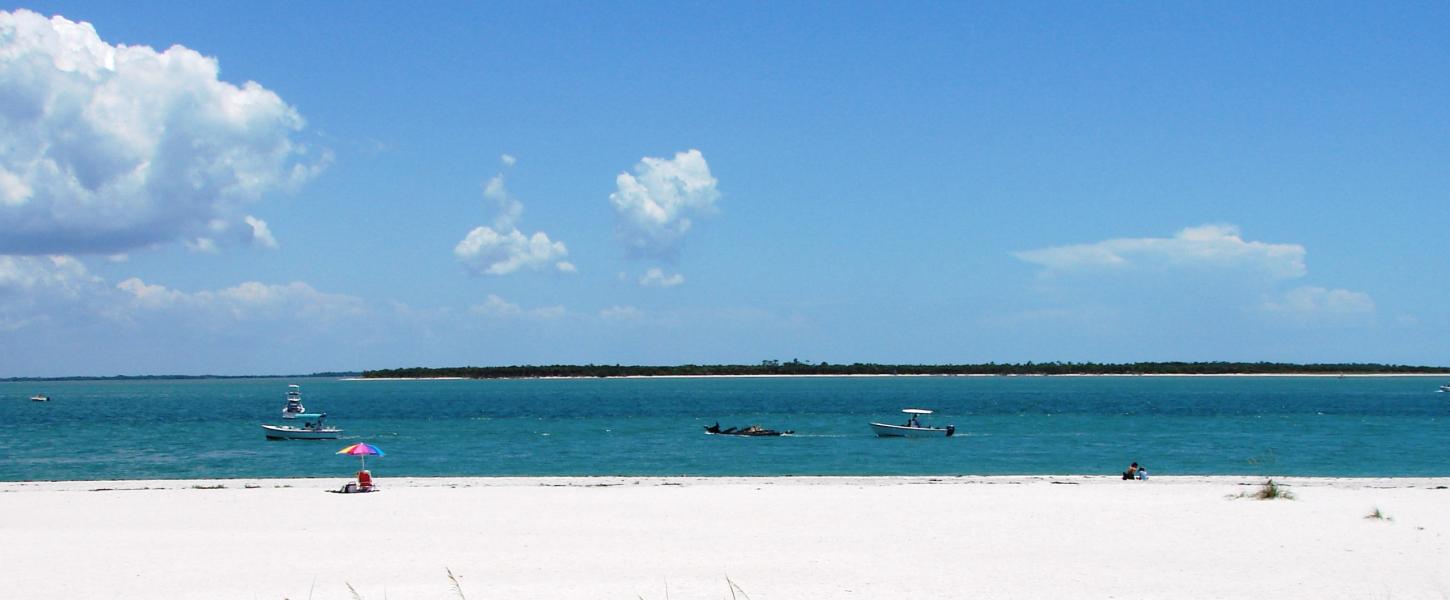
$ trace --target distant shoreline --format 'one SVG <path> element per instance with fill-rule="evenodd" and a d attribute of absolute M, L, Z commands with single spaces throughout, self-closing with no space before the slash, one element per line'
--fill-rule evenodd
<path fill-rule="evenodd" d="M 666 377 L 897 376 L 1307 376 L 1333 377 L 1376 375 L 1380 376 L 1431 375 L 1450 377 L 1450 367 L 1383 363 L 1288 363 L 1219 361 L 1197 362 L 1170 361 L 1117 363 L 1078 362 L 971 363 L 941 364 L 839 363 L 765 360 L 757 364 L 685 364 L 667 365 L 551 364 L 492 366 L 413 367 L 365 370 L 358 378 L 391 380 L 452 378 L 471 379 L 615 378 Z"/>
<path fill-rule="evenodd" d="M 739 374 L 717 375 L 649 375 L 593 376 L 531 376 L 497 377 L 341 377 L 338 381 L 442 381 L 455 380 L 466 381 L 496 379 L 505 380 L 570 380 L 593 379 L 685 379 L 768 378 L 929 378 L 936 377 L 959 378 L 1053 378 L 1076 377 L 1113 378 L 1156 378 L 1179 377 L 1212 378 L 1218 377 L 1235 378 L 1247 377 L 1280 378 L 1373 378 L 1406 377 L 1441 378 L 1450 377 L 1450 373 L 1387 372 L 1381 373 L 1193 373 L 1109 374 L 1087 373 L 1047 374 L 828 374 Z"/>
<path fill-rule="evenodd" d="M 119 375 L 102 376 L 0 377 L 0 383 L 55 382 L 113 382 L 184 380 L 293 379 L 324 378 L 347 381 L 369 380 L 386 381 L 508 379 L 582 379 L 854 377 L 1332 377 L 1450 377 L 1450 367 L 1364 363 L 1326 363 L 1320 364 L 1217 362 L 1095 363 L 1061 363 L 902 365 L 866 363 L 840 364 L 766 361 L 758 365 L 518 365 L 514 366 L 414 368 L 322 372 L 276 375 Z"/>

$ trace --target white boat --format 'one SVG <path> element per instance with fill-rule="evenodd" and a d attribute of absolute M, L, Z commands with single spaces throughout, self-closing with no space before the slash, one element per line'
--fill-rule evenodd
<path fill-rule="evenodd" d="M 907 422 L 901 425 L 897 425 L 874 422 L 869 423 L 878 437 L 949 437 L 955 434 L 955 425 L 949 425 L 943 428 L 920 425 L 919 417 L 933 414 L 932 410 L 913 408 L 902 409 L 908 416 Z"/>
<path fill-rule="evenodd" d="M 31 397 L 30 398 L 31 401 L 40 402 L 46 402 L 50 401 L 50 397 L 42 394 L 38 394 Z"/>
<path fill-rule="evenodd" d="M 1439 391 L 1442 392 L 1450 393 L 1450 384 L 1439 385 Z"/>
<path fill-rule="evenodd" d="M 304 420 L 304 424 L 300 426 L 288 425 L 272 425 L 266 424 L 260 425 L 264 430 L 267 439 L 311 439 L 315 440 L 338 439 L 342 433 L 342 429 L 325 425 L 326 413 L 302 413 L 296 415 L 295 418 Z"/>
<path fill-rule="evenodd" d="M 299 415 L 307 413 L 301 402 L 300 390 L 300 386 L 295 384 L 290 384 L 288 387 L 286 402 L 282 411 L 282 419 L 295 419 Z"/>

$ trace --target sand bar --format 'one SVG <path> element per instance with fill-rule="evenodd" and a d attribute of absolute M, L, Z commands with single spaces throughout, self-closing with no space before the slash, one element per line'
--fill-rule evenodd
<path fill-rule="evenodd" d="M 1296 499 L 1271 501 L 1232 498 L 1263 480 L 1243 477 L 1158 477 L 1143 483 L 1104 477 L 480 478 L 389 478 L 379 471 L 380 494 L 325 494 L 345 479 L 0 483 L 0 596 L 18 598 L 293 598 L 438 599 L 459 597 L 446 571 L 452 570 L 466 598 L 633 599 L 730 598 L 727 577 L 754 600 L 833 598 L 1450 598 L 1450 478 L 1380 479 L 1283 478 Z M 1377 508 L 1386 519 L 1365 518 Z"/>

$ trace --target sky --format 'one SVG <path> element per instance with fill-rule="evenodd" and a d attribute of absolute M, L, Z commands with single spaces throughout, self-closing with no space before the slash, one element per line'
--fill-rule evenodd
<path fill-rule="evenodd" d="M 38 2 L 0 10 L 0 376 L 240 375 L 468 365 L 757 363 L 763 360 L 903 363 L 1205 361 L 1370 362 L 1450 366 L 1450 37 L 1445 3 L 480 3 Z"/>

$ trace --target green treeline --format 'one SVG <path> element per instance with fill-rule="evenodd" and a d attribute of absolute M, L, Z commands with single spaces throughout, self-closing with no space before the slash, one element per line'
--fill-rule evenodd
<path fill-rule="evenodd" d="M 1423 374 L 1450 373 L 1450 368 L 1442 367 L 1377 364 L 1366 363 L 1310 364 L 1255 362 L 1167 362 L 1107 363 L 1045 362 L 938 365 L 884 364 L 867 363 L 838 364 L 767 360 L 753 365 L 702 365 L 652 366 L 610 365 L 563 365 L 427 368 L 420 367 L 363 371 L 363 378 L 428 378 L 451 377 L 477 379 L 513 378 L 740 375 L 1136 375 L 1179 374 L 1208 375 L 1246 374 Z"/>

